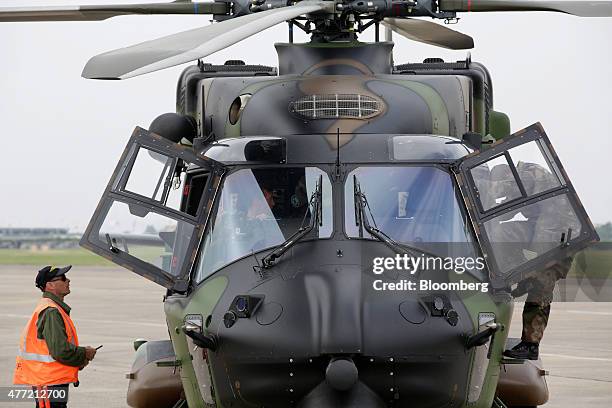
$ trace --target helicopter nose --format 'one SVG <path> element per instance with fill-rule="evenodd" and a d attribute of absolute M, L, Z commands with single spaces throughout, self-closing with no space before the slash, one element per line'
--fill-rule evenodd
<path fill-rule="evenodd" d="M 340 358 L 335 358 L 331 360 L 326 369 L 326 383 L 332 388 L 338 391 L 348 391 L 357 383 L 358 377 L 358 370 L 354 362 L 349 358 L 342 357 Z"/>

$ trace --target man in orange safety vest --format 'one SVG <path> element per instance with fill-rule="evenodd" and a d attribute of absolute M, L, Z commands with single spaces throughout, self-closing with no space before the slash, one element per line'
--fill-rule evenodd
<path fill-rule="evenodd" d="M 64 297 L 70 293 L 70 280 L 65 276 L 72 266 L 61 267 L 46 266 L 40 270 L 36 278 L 36 285 L 43 293 L 30 319 L 21 335 L 14 376 L 14 384 L 33 386 L 38 408 L 63 408 L 67 406 L 68 385 L 72 383 L 78 386 L 78 371 L 86 366 L 95 357 L 96 348 L 79 346 L 76 328 L 70 316 L 70 307 L 64 303 Z"/>

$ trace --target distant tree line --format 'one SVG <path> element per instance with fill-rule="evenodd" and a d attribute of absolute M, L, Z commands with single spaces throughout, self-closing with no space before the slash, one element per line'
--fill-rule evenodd
<path fill-rule="evenodd" d="M 596 231 L 598 232 L 601 241 L 612 241 L 612 222 L 608 222 L 605 224 L 601 224 L 603 225 L 596 226 Z"/>

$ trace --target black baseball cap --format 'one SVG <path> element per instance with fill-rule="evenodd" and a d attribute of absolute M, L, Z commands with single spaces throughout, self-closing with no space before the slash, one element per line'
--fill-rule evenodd
<path fill-rule="evenodd" d="M 72 265 L 68 265 L 64 267 L 57 267 L 48 265 L 50 266 L 46 266 L 39 270 L 35 282 L 37 288 L 44 290 L 46 283 L 57 277 L 64 275 L 71 269 Z"/>

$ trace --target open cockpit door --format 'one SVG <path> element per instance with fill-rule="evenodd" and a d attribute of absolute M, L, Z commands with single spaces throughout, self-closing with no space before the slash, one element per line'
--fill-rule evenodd
<path fill-rule="evenodd" d="M 454 170 L 480 245 L 488 266 L 492 285 L 497 288 L 507 287 L 519 282 L 526 277 L 543 270 L 597 240 L 598 236 L 555 152 L 541 125 L 537 123 L 493 144 L 490 148 L 482 152 L 476 152 L 462 159 Z"/>
<path fill-rule="evenodd" d="M 112 261 L 169 289 L 182 292 L 187 289 L 189 271 L 195 257 L 197 246 L 202 235 L 206 217 L 212 204 L 212 193 L 218 185 L 220 177 L 214 162 L 198 157 L 191 148 L 185 147 L 140 128 L 136 128 L 119 162 L 81 241 L 82 246 Z"/>

